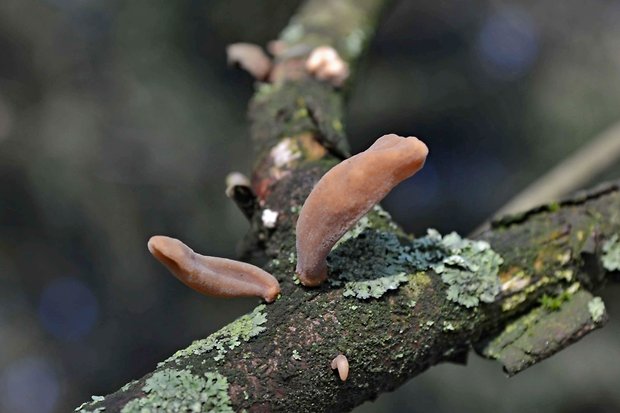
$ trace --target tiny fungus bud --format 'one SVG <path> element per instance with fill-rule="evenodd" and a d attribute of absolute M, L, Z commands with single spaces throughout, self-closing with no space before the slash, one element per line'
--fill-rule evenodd
<path fill-rule="evenodd" d="M 258 202 L 255 194 L 252 189 L 250 180 L 244 175 L 238 172 L 232 172 L 226 176 L 226 188 L 225 192 L 226 196 L 234 202 L 248 219 L 251 220 L 258 207 Z"/>
<path fill-rule="evenodd" d="M 274 211 L 269 209 L 265 209 L 262 213 L 261 218 L 263 225 L 267 228 L 271 228 L 269 229 L 275 228 L 279 214 L 277 211 Z"/>
<path fill-rule="evenodd" d="M 232 172 L 227 175 L 225 179 L 226 187 L 226 194 L 228 195 L 229 192 L 231 192 L 232 188 L 236 186 L 243 186 L 250 187 L 251 183 L 249 178 L 243 174 L 239 172 Z"/>
<path fill-rule="evenodd" d="M 268 302 L 273 302 L 280 292 L 279 282 L 272 275 L 257 267 L 249 264 L 224 258 L 205 256 L 196 253 L 189 247 L 179 240 L 164 236 L 152 236 L 148 242 L 148 249 L 155 258 L 163 264 L 182 282 L 191 288 L 205 295 L 221 297 L 232 297 L 255 296 L 261 297 Z"/>
<path fill-rule="evenodd" d="M 296 273 L 304 286 L 317 286 L 327 279 L 326 258 L 334 245 L 344 234 L 354 224 L 399 183 L 414 174 L 423 167 L 428 151 L 426 145 L 415 137 L 402 137 L 392 133 L 381 137 L 367 150 L 341 162 L 326 173 L 315 186 L 304 203 L 297 222 L 296 231 L 297 262 Z"/>
<path fill-rule="evenodd" d="M 321 46 L 314 49 L 306 61 L 306 70 L 315 76 L 319 79 L 328 81 L 333 85 L 338 87 L 342 85 L 349 75 L 349 69 L 347 63 L 342 59 L 334 48 L 327 46 Z"/>
<path fill-rule="evenodd" d="M 256 80 L 265 80 L 268 76 L 271 70 L 272 64 L 271 60 L 260 46 L 248 43 L 235 43 L 227 46 L 227 58 L 229 64 L 237 64 L 252 75 Z"/>
<path fill-rule="evenodd" d="M 333 370 L 337 369 L 340 378 L 343 382 L 347 380 L 349 372 L 349 364 L 347 358 L 342 354 L 337 355 L 331 362 L 331 367 Z"/>

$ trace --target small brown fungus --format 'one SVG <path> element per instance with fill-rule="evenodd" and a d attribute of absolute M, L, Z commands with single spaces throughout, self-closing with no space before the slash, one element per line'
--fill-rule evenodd
<path fill-rule="evenodd" d="M 333 86 L 340 87 L 345 82 L 349 75 L 349 71 L 348 64 L 341 58 L 336 50 L 329 46 L 321 46 L 314 49 L 306 61 L 305 67 L 307 71 L 317 77 L 318 79 L 330 82 Z"/>
<path fill-rule="evenodd" d="M 314 187 L 302 207 L 296 228 L 297 266 L 295 271 L 304 286 L 317 286 L 327 279 L 327 267 L 326 258 L 334 245 L 354 224 L 399 183 L 414 174 L 423 167 L 428 151 L 427 146 L 415 137 L 402 137 L 392 133 L 381 137 L 365 151 L 345 160 L 328 171 Z"/>
<path fill-rule="evenodd" d="M 250 264 L 224 258 L 205 256 L 196 253 L 189 247 L 179 240 L 164 236 L 152 236 L 148 242 L 148 249 L 154 257 L 168 268 L 173 275 L 186 285 L 204 295 L 222 297 L 235 297 L 256 296 L 261 297 L 268 302 L 274 301 L 280 292 L 280 286 L 275 277 L 261 269 Z"/>
<path fill-rule="evenodd" d="M 227 46 L 227 58 L 229 64 L 237 64 L 252 75 L 256 80 L 264 80 L 269 76 L 272 66 L 272 62 L 270 58 L 263 50 L 260 46 L 248 43 L 235 43 Z"/>
<path fill-rule="evenodd" d="M 345 355 L 340 354 L 334 358 L 331 362 L 331 367 L 333 370 L 337 370 L 340 378 L 343 382 L 347 380 L 349 373 L 349 364 L 347 359 Z"/>

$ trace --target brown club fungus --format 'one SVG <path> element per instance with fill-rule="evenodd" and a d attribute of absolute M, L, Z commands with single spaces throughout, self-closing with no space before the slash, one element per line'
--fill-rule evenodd
<path fill-rule="evenodd" d="M 331 367 L 333 370 L 337 370 L 340 378 L 343 382 L 347 380 L 349 372 L 349 364 L 347 359 L 345 355 L 340 354 L 334 358 L 331 362 Z"/>
<path fill-rule="evenodd" d="M 265 80 L 270 73 L 272 66 L 272 62 L 270 58 L 263 50 L 260 46 L 248 43 L 235 43 L 227 46 L 227 58 L 229 64 L 237 64 L 252 75 L 256 80 Z"/>
<path fill-rule="evenodd" d="M 304 203 L 300 213 L 296 228 L 297 265 L 296 272 L 302 284 L 306 286 L 317 286 L 327 279 L 327 267 L 326 258 L 334 245 L 353 225 L 377 203 L 385 197 L 398 183 L 411 176 L 423 167 L 428 151 L 427 146 L 415 137 L 402 137 L 392 133 L 381 137 L 365 151 L 345 160 L 328 171 L 315 186 Z"/>
<path fill-rule="evenodd" d="M 278 281 L 272 275 L 257 267 L 249 264 L 224 258 L 205 256 L 196 253 L 189 247 L 179 240 L 164 236 L 152 236 L 148 242 L 148 248 L 153 256 L 171 271 L 173 275 L 186 285 L 204 295 L 222 297 L 235 297 L 256 296 L 261 297 L 267 302 L 273 302 L 281 291 Z"/>

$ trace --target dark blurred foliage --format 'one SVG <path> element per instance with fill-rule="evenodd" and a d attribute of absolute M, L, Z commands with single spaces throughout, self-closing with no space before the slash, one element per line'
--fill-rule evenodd
<path fill-rule="evenodd" d="M 247 0 L 104 1 L 100 0 L 1 0 L 0 5 L 0 393 L 0 411 L 13 413 L 69 411 L 93 394 L 105 394 L 151 370 L 157 362 L 196 338 L 205 336 L 252 307 L 255 300 L 222 301 L 199 296 L 179 283 L 149 256 L 145 244 L 150 234 L 168 234 L 185 240 L 199 252 L 230 257 L 247 229 L 245 219 L 223 195 L 224 176 L 233 169 L 248 173 L 252 163 L 245 113 L 253 82 L 244 74 L 225 67 L 224 45 L 235 41 L 268 42 L 286 23 L 299 1 Z M 546 2 L 541 1 L 397 1 L 384 20 L 351 93 L 347 129 L 356 152 L 384 133 L 415 134 L 430 144 L 431 156 L 421 175 L 397 188 L 384 204 L 407 229 L 418 233 L 428 227 L 467 233 L 529 182 L 620 118 L 620 2 L 612 0 Z M 620 324 L 612 322 L 603 330 L 510 380 L 503 378 L 499 366 L 472 356 L 468 367 L 438 366 L 396 391 L 360 408 L 359 412 L 395 411 L 440 412 L 608 412 L 620 410 L 620 367 Z M 612 316 L 620 315 L 618 287 L 603 292 Z M 596 180 L 620 176 L 618 167 Z"/>

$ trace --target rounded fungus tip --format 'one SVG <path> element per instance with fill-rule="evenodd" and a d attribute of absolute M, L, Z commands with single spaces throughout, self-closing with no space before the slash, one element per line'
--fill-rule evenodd
<path fill-rule="evenodd" d="M 399 183 L 414 174 L 422 168 L 428 153 L 428 147 L 416 137 L 403 137 L 390 133 L 379 138 L 365 151 L 345 160 L 328 171 L 317 183 L 307 198 L 300 212 L 296 228 L 297 267 L 296 273 L 302 284 L 309 287 L 318 286 L 328 278 L 326 258 L 334 245 L 358 220 L 380 201 Z"/>
<path fill-rule="evenodd" d="M 340 354 L 334 358 L 331 362 L 331 366 L 332 370 L 337 370 L 340 378 L 343 382 L 347 380 L 349 373 L 349 363 L 345 355 Z"/>
<path fill-rule="evenodd" d="M 222 297 L 235 297 L 256 296 L 261 297 L 267 302 L 273 302 L 280 292 L 279 282 L 272 275 L 261 269 L 250 264 L 224 258 L 205 256 L 196 253 L 189 247 L 178 239 L 158 235 L 150 238 L 147 245 L 151 254 L 159 261 L 177 278 L 186 285 L 204 295 Z"/>
<path fill-rule="evenodd" d="M 348 64 L 344 61 L 333 47 L 329 46 L 319 46 L 312 51 L 306 61 L 305 66 L 307 72 L 317 77 L 318 79 L 327 81 L 337 87 L 341 86 L 345 82 L 349 75 L 349 71 Z"/>
<path fill-rule="evenodd" d="M 249 43 L 234 43 L 227 46 L 226 50 L 228 63 L 231 64 L 237 64 L 252 75 L 256 80 L 265 80 L 270 74 L 272 66 L 272 62 L 268 55 L 263 50 L 260 46 Z"/>
<path fill-rule="evenodd" d="M 238 186 L 251 186 L 250 179 L 245 175 L 240 172 L 235 171 L 228 174 L 225 179 L 225 183 L 227 188 Z"/>

